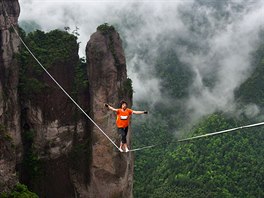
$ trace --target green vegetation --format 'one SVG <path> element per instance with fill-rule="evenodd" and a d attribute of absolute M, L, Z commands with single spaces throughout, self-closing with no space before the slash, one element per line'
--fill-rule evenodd
<path fill-rule="evenodd" d="M 263 138 L 264 128 L 253 128 L 243 132 L 239 131 L 231 134 L 225 134 L 208 138 L 205 138 L 186 143 L 174 143 L 162 146 L 136 153 L 134 193 L 134 197 L 218 197 L 263 197 L 264 193 L 262 188 L 262 184 L 264 171 L 263 165 L 264 161 L 260 156 L 264 155 L 263 149 L 264 143 Z M 238 126 L 245 123 L 227 119 L 222 114 L 214 114 L 202 120 L 192 131 L 190 136 L 193 136 Z M 167 127 L 165 123 L 162 124 L 155 121 L 155 126 L 151 125 L 148 128 L 143 125 L 140 131 L 140 136 L 134 138 L 134 140 L 140 139 L 140 142 L 135 142 L 136 146 L 145 145 L 149 145 L 150 143 L 161 142 L 165 140 L 171 140 L 172 136 L 167 133 Z"/>
<path fill-rule="evenodd" d="M 85 58 L 81 58 L 78 63 L 76 67 L 75 68 L 74 86 L 73 90 L 73 94 L 75 97 L 76 99 L 78 93 L 80 93 L 88 88 L 88 80 L 86 70 L 86 65 Z"/>
<path fill-rule="evenodd" d="M 169 49 L 169 50 L 165 52 L 161 52 L 160 57 L 157 62 L 156 65 L 156 74 L 161 80 L 162 78 L 161 86 L 165 89 L 164 94 L 174 98 L 178 98 L 178 99 L 186 97 L 188 93 L 188 88 L 189 86 L 192 82 L 193 74 L 188 66 L 180 62 L 177 56 L 177 55 L 173 49 Z"/>
<path fill-rule="evenodd" d="M 35 22 L 36 21 L 30 20 L 26 20 L 28 21 L 21 21 L 19 22 L 19 26 L 24 29 L 26 33 L 32 32 L 38 29 L 41 29 L 40 25 Z"/>
<path fill-rule="evenodd" d="M 111 26 L 107 23 L 105 23 L 97 27 L 97 31 L 103 32 L 102 33 L 102 34 L 108 37 L 110 42 L 109 41 L 109 45 L 108 47 L 110 50 L 115 61 L 115 66 L 118 68 L 116 69 L 120 69 L 123 66 L 120 63 L 120 62 L 116 53 L 115 46 L 114 48 L 114 43 L 113 32 L 116 31 L 114 27 L 114 26 L 111 25 Z M 100 53 L 98 53 L 99 58 L 100 57 Z"/>
<path fill-rule="evenodd" d="M 18 183 L 14 188 L 12 192 L 10 193 L 2 193 L 0 196 L 2 198 L 38 198 L 38 196 L 34 193 L 29 191 L 27 187 L 28 186 L 26 186 L 22 184 Z"/>
<path fill-rule="evenodd" d="M 82 167 L 83 164 L 85 164 L 85 167 L 86 171 L 84 172 L 88 172 L 90 171 L 86 169 L 91 165 L 92 160 L 91 149 L 91 144 L 90 140 L 86 140 L 86 141 L 76 143 L 73 147 L 71 152 L 70 154 L 71 164 L 73 169 L 78 170 L 80 171 Z M 80 163 L 76 163 L 77 160 Z M 90 178 L 86 178 L 87 180 Z"/>
<path fill-rule="evenodd" d="M 133 94 L 132 80 L 129 78 L 127 78 L 127 79 L 124 83 L 123 85 L 124 91 L 128 96 L 130 98 L 132 98 Z"/>
<path fill-rule="evenodd" d="M 115 30 L 116 29 L 112 26 L 110 26 L 106 23 L 102 25 L 101 25 L 96 29 L 100 31 L 105 35 L 108 36 L 110 41 L 109 46 L 110 50 L 115 61 L 115 66 L 118 68 L 116 69 L 120 69 L 123 66 L 120 63 L 119 59 L 118 59 L 114 45 L 114 43 L 113 34 L 112 34 Z"/>
<path fill-rule="evenodd" d="M 39 30 L 35 31 L 30 33 L 25 36 L 24 39 L 28 46 L 34 53 L 39 60 L 45 67 L 49 67 L 57 61 L 64 60 L 70 60 L 73 51 L 79 48 L 76 45 L 77 41 L 77 37 L 64 31 L 58 30 L 54 30 L 47 33 Z M 21 53 L 21 59 L 22 65 L 32 65 L 32 67 L 37 66 L 36 62 L 31 56 L 26 49 L 22 48 Z M 39 69 L 35 68 L 37 74 L 41 73 Z"/>
<path fill-rule="evenodd" d="M 253 63 L 256 69 L 255 70 L 251 76 L 245 81 L 237 91 L 236 94 L 237 98 L 239 98 L 242 102 L 247 103 L 257 103 L 259 106 L 264 107 L 264 75 L 263 77 L 264 69 L 264 44 L 259 47 L 259 48 L 253 55 L 252 53 Z M 264 34 L 263 36 L 263 41 L 264 39 Z"/>
<path fill-rule="evenodd" d="M 113 36 L 110 32 L 109 36 L 110 44 L 109 48 L 110 46 L 110 50 L 112 54 L 112 55 L 114 58 L 116 67 L 119 68 L 121 67 L 119 66 L 121 66 L 115 50 Z"/>
<path fill-rule="evenodd" d="M 111 26 L 107 24 L 109 23 L 105 23 L 97 27 L 97 30 L 103 32 L 101 33 L 108 37 L 110 42 L 108 47 L 110 50 L 115 61 L 115 65 L 118 71 L 119 72 L 124 66 L 123 64 L 122 66 L 116 53 L 116 51 L 114 45 L 114 41 L 113 34 L 112 34 L 115 30 L 114 26 Z M 127 78 L 124 82 L 122 87 L 119 91 L 119 95 L 123 97 L 128 96 L 128 97 L 132 98 L 133 94 L 132 81 L 130 78 Z"/>
<path fill-rule="evenodd" d="M 33 145 L 35 135 L 35 131 L 31 129 L 27 130 L 24 130 L 22 135 L 24 147 L 24 156 L 22 164 L 23 162 L 23 167 L 26 172 L 29 179 L 38 179 L 38 178 L 42 173 L 41 162 L 36 151 L 35 150 L 34 143 Z"/>
<path fill-rule="evenodd" d="M 134 136 L 133 147 L 139 147 L 164 142 L 164 144 L 149 150 L 143 150 L 135 153 L 134 197 L 138 198 L 151 197 L 202 197 L 264 197 L 263 183 L 264 179 L 264 150 L 263 127 L 253 128 L 183 143 L 165 143 L 172 140 L 176 140 L 175 135 L 179 136 L 178 128 L 182 132 L 188 129 L 180 128 L 186 125 L 184 106 L 176 99 L 183 99 L 188 97 L 188 88 L 192 81 L 193 75 L 188 66 L 180 62 L 175 52 L 171 48 L 162 52 L 156 64 L 156 76 L 161 79 L 162 95 L 176 100 L 167 105 L 162 103 L 157 105 L 151 113 L 156 116 L 146 118 L 143 123 L 137 116 L 133 125 Z M 62 60 L 69 60 L 71 53 L 76 47 L 76 36 L 57 30 L 47 33 L 38 30 L 23 37 L 42 63 L 49 69 L 56 63 Z M 238 88 L 236 94 L 237 102 L 243 104 L 254 103 L 260 107 L 264 107 L 264 69 L 264 45 L 261 45 L 252 56 L 252 63 L 255 67 L 251 77 Z M 47 86 L 41 80 L 43 72 L 23 47 L 17 59 L 21 62 L 20 79 L 20 93 L 27 97 L 47 90 Z M 218 112 L 203 118 L 187 132 L 189 137 L 235 127 L 254 122 L 243 116 L 239 118 L 231 118 L 222 112 Z M 41 165 L 33 145 L 34 131 L 30 130 L 24 133 L 24 141 L 27 142 L 25 152 L 24 166 L 27 167 L 30 177 L 35 178 L 41 173 Z M 87 88 L 87 83 L 85 67 L 85 62 L 82 58 L 75 68 L 75 79 L 73 93 L 76 98 L 81 91 Z M 88 140 L 80 143 L 76 136 L 76 143 L 73 147 L 70 157 L 74 163 L 77 159 L 91 161 L 89 148 L 91 144 Z M 96 29 L 109 36 L 110 43 L 109 47 L 118 68 L 120 65 L 114 47 L 114 42 L 111 34 L 115 28 L 106 23 Z M 123 94 L 128 93 L 131 97 L 133 92 L 131 80 L 127 79 L 123 85 L 124 89 L 119 91 Z M 209 88 L 214 83 L 212 79 L 203 79 Z M 78 170 L 83 167 L 79 163 L 75 163 L 72 167 Z M 169 113 L 173 109 L 177 109 L 176 113 Z M 28 191 L 24 186 L 21 191 Z M 149 109 L 143 104 L 142 108 Z M 5 130 L 0 127 L 0 132 Z"/>
<path fill-rule="evenodd" d="M 65 31 L 58 30 L 54 30 L 47 33 L 39 30 L 27 34 L 20 28 L 20 33 L 23 38 L 25 42 L 44 67 L 48 69 L 52 67 L 52 65 L 57 64 L 63 62 L 71 61 L 72 57 L 72 53 L 78 51 L 77 37 Z M 44 72 L 43 70 L 36 61 L 26 49 L 22 46 L 18 55 L 17 53 L 17 58 L 21 66 L 19 76 L 20 81 L 19 84 L 19 92 L 22 97 L 27 99 L 35 96 L 40 93 L 44 93 L 49 90 L 47 85 L 43 81 L 43 76 Z"/>
<path fill-rule="evenodd" d="M 189 137 L 235 127 L 245 125 L 251 123 L 255 123 L 256 119 L 250 119 L 243 115 L 241 117 L 233 118 L 221 112 L 215 113 L 202 118 L 197 124 L 190 129 L 180 128 L 186 125 L 185 120 L 185 113 L 180 103 L 177 103 L 177 98 L 184 98 L 188 96 L 187 88 L 191 81 L 192 75 L 186 66 L 179 61 L 176 54 L 169 51 L 163 54 L 157 63 L 157 76 L 162 77 L 163 94 L 176 99 L 171 105 L 158 104 L 151 113 L 156 116 L 148 118 L 143 122 L 138 117 L 133 123 L 133 146 L 137 148 L 146 145 L 164 142 L 164 144 L 151 149 L 143 150 L 135 153 L 134 197 L 139 198 L 150 197 L 154 198 L 165 197 L 193 197 L 197 198 L 212 197 L 264 197 L 263 183 L 264 179 L 264 160 L 262 156 L 264 156 L 264 127 L 259 127 L 241 130 L 234 132 L 191 141 L 183 143 L 172 142 L 171 144 L 166 144 L 167 141 L 176 140 L 175 135 L 178 137 L 187 132 Z M 263 80 L 264 72 L 263 68 L 264 52 L 264 45 L 261 45 L 252 56 L 252 65 L 256 67 L 251 76 L 241 86 L 236 93 L 236 101 L 242 107 L 249 103 L 253 103 L 263 108 L 264 89 Z M 170 113 L 171 109 L 177 109 L 176 113 Z M 208 78 L 208 87 L 212 83 Z"/>
<path fill-rule="evenodd" d="M 104 34 L 108 34 L 114 31 L 115 31 L 115 30 L 114 26 L 107 24 L 109 23 L 105 23 L 97 27 L 97 30 L 102 32 Z"/>
<path fill-rule="evenodd" d="M 26 34 L 21 28 L 20 33 L 27 45 L 43 66 L 52 74 L 59 75 L 55 78 L 60 83 L 61 78 L 65 78 L 63 75 L 67 74 L 74 81 L 68 83 L 67 91 L 81 106 L 87 96 L 88 81 L 87 76 L 86 63 L 84 58 L 79 59 L 78 54 L 79 43 L 77 43 L 78 27 L 69 34 L 70 28 L 65 28 L 66 31 L 54 30 L 47 33 L 39 30 Z M 28 101 L 33 105 L 38 105 L 41 107 L 45 103 L 46 95 L 50 95 L 53 90 L 57 89 L 57 87 L 50 86 L 50 80 L 37 62 L 25 48 L 21 45 L 20 53 L 15 56 L 20 63 L 19 84 L 19 94 L 21 103 L 27 107 Z M 26 109 L 25 113 L 21 115 L 23 125 L 22 138 L 24 150 L 23 151 L 23 159 L 22 164 L 18 164 L 21 171 L 20 180 L 30 188 L 41 194 L 42 186 L 44 182 L 43 178 L 47 177 L 45 170 L 49 162 L 39 158 L 40 155 L 35 142 L 36 133 L 34 123 L 28 124 Z M 88 124 L 85 125 L 86 137 L 77 137 L 77 124 L 82 118 L 82 114 L 72 105 L 73 114 L 69 124 L 76 124 L 74 135 L 73 146 L 72 152 L 68 156 L 64 156 L 71 167 L 76 170 L 82 172 L 85 179 L 89 180 L 89 167 L 91 163 L 91 140 L 86 136 L 90 136 L 89 131 Z M 50 118 L 49 109 L 43 110 L 44 118 L 44 122 L 46 122 L 45 118 Z M 26 189 L 20 189 L 23 194 Z M 6 195 L 11 198 L 13 195 Z M 28 197 L 35 197 L 29 194 Z M 77 159 L 80 163 L 75 163 Z M 83 105 L 85 110 L 87 106 Z M 62 84 L 63 88 L 66 85 Z M 64 64 L 66 69 L 64 69 Z M 48 147 L 47 145 L 44 149 Z"/>
<path fill-rule="evenodd" d="M 77 38 L 77 29 L 73 31 L 74 35 L 67 32 L 68 31 L 54 30 L 47 33 L 39 30 L 26 34 L 21 28 L 20 33 L 25 42 L 43 66 L 50 71 L 54 65 L 70 62 L 70 64 L 74 60 L 73 56 L 77 56 L 78 47 Z M 19 83 L 19 93 L 22 100 L 30 100 L 34 103 L 34 98 L 40 95 L 44 95 L 52 89 L 45 83 L 44 76 L 44 71 L 28 51 L 25 47 L 21 46 L 20 53 L 16 55 L 16 57 L 20 64 Z M 25 129 L 23 133 L 24 150 L 25 150 L 23 162 L 23 167 L 30 181 L 31 180 L 38 179 L 42 172 L 41 163 L 33 145 L 35 133 L 33 129 Z M 85 60 L 81 58 L 75 66 L 75 76 L 73 88 L 73 94 L 76 99 L 79 93 L 89 86 L 86 77 Z"/>
<path fill-rule="evenodd" d="M 124 81 L 123 85 L 119 90 L 119 95 L 123 97 L 121 98 L 123 98 L 127 96 L 127 97 L 131 98 L 133 97 L 133 93 L 132 80 L 129 78 L 128 78 Z"/>

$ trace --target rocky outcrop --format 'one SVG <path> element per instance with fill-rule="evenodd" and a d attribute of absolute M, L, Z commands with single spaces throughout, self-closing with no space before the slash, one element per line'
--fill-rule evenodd
<path fill-rule="evenodd" d="M 18 180 L 16 174 L 15 168 L 16 164 L 16 156 L 15 152 L 14 145 L 12 142 L 12 139 L 3 126 L 4 125 L 0 125 L 0 179 L 1 177 L 0 184 L 0 193 L 10 191 L 14 186 Z"/>
<path fill-rule="evenodd" d="M 19 164 L 20 181 L 28 186 L 41 197 L 76 197 L 86 191 L 86 186 L 89 181 L 89 172 L 91 160 L 90 136 L 91 132 L 89 122 L 80 112 L 72 102 L 50 78 L 46 73 L 41 71 L 37 79 L 41 85 L 40 87 L 46 87 L 41 91 L 37 91 L 32 95 L 33 90 L 25 89 L 24 92 L 28 90 L 32 93 L 25 93 L 21 94 L 21 115 L 22 137 L 24 149 L 23 163 Z M 41 32 L 37 33 L 44 36 L 51 45 L 56 40 L 56 37 L 61 36 L 69 40 L 61 40 L 60 45 L 53 49 L 58 55 L 62 47 L 65 47 L 67 52 L 62 53 L 63 59 L 54 56 L 51 60 L 51 65 L 46 65 L 50 73 L 77 102 L 82 106 L 84 110 L 88 111 L 88 86 L 81 91 L 77 91 L 76 78 L 76 68 L 79 64 L 78 49 L 78 42 L 72 36 L 65 32 L 57 31 L 44 34 Z M 24 88 L 33 82 L 27 80 L 36 77 L 33 65 L 29 64 L 27 68 L 26 78 L 23 83 Z M 34 64 L 34 61 L 30 61 L 31 57 L 27 57 L 30 63 Z"/>
<path fill-rule="evenodd" d="M 69 198 L 74 197 L 101 197 L 105 198 L 118 197 L 132 197 L 133 163 L 133 155 L 129 153 L 120 153 L 76 107 L 43 71 L 36 63 L 28 53 L 23 53 L 23 47 L 18 55 L 20 42 L 3 11 L 3 6 L 0 0 L 0 44 L 1 48 L 0 55 L 0 193 L 10 191 L 18 181 L 29 186 L 29 189 L 35 192 L 41 197 Z M 120 37 L 113 27 L 105 24 L 98 27 L 97 32 L 92 35 L 87 45 L 87 65 L 82 64 L 81 72 L 79 67 L 80 61 L 78 55 L 78 44 L 74 36 L 58 30 L 53 31 L 51 37 L 54 41 L 44 41 L 44 45 L 50 42 L 54 46 L 48 45 L 52 49 L 56 57 L 52 54 L 45 59 L 46 52 L 41 57 L 45 62 L 45 66 L 52 75 L 78 103 L 106 132 L 118 146 L 120 139 L 115 124 L 115 114 L 104 108 L 103 104 L 106 102 L 116 106 L 121 99 L 125 99 L 132 106 L 132 94 L 131 81 L 127 78 L 125 57 Z M 11 21 L 17 29 L 17 22 L 19 14 L 19 5 L 17 0 L 4 0 L 5 6 Z M 39 42 L 45 38 L 45 32 L 37 31 L 42 39 L 37 41 L 38 49 L 42 48 Z M 89 85 L 85 86 L 84 79 L 88 78 Z M 54 45 L 58 40 L 57 36 L 61 39 L 59 43 Z M 78 89 L 78 83 L 82 88 Z M 40 52 L 47 50 L 43 48 Z"/>
<path fill-rule="evenodd" d="M 15 171 L 16 161 L 21 160 L 22 152 L 21 148 L 20 127 L 20 113 L 19 108 L 17 87 L 18 83 L 18 72 L 19 68 L 16 60 L 14 55 L 18 52 L 18 47 L 20 43 L 18 38 L 11 27 L 10 22 L 17 24 L 18 18 L 20 11 L 19 5 L 17 0 L 4 0 L 4 5 L 2 5 L 2 1 L 0 1 L 0 179 L 0 192 L 8 191 L 12 188 L 17 181 L 16 170 Z M 9 16 L 9 20 L 4 11 L 4 6 L 6 9 L 6 11 Z M 15 25 L 15 29 L 17 26 Z"/>
<path fill-rule="evenodd" d="M 128 85 L 130 81 L 127 77 L 125 56 L 122 46 L 122 42 L 118 34 L 113 27 L 106 24 L 97 27 L 97 32 L 92 35 L 87 45 L 86 49 L 88 68 L 88 75 L 90 90 L 90 111 L 93 118 L 110 137 L 119 145 L 120 139 L 115 124 L 115 114 L 104 108 L 104 103 L 108 103 L 118 107 L 120 99 L 126 99 L 131 106 L 132 100 L 131 86 Z M 89 197 L 100 197 L 104 198 L 119 197 L 132 197 L 133 155 L 130 153 L 120 153 L 110 142 L 97 128 L 93 126 L 92 135 L 93 142 L 92 153 L 91 182 L 89 186 Z"/>

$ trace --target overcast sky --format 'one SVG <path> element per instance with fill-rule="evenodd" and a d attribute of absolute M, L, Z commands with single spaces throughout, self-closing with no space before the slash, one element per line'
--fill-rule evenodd
<path fill-rule="evenodd" d="M 174 49 L 180 60 L 188 65 L 195 74 L 190 90 L 190 96 L 184 102 L 188 110 L 194 119 L 223 109 L 235 109 L 234 98 L 234 90 L 250 76 L 252 69 L 250 62 L 250 53 L 255 50 L 259 42 L 259 32 L 264 26 L 264 0 L 214 0 L 210 0 L 148 1 L 87 1 L 59 0 L 55 1 L 41 0 L 20 0 L 21 10 L 20 21 L 34 21 L 41 26 L 42 30 L 47 31 L 68 26 L 73 29 L 78 26 L 80 35 L 79 39 L 81 43 L 80 56 L 85 56 L 85 46 L 91 34 L 95 31 L 97 26 L 106 22 L 114 25 L 120 31 L 120 35 L 124 42 L 128 68 L 128 76 L 133 79 L 134 95 L 135 102 L 147 99 L 154 103 L 162 99 L 160 91 L 160 83 L 162 79 L 155 78 L 154 65 L 160 48 L 166 49 L 167 46 L 171 47 L 171 40 L 185 40 L 192 43 L 197 47 L 191 50 L 185 45 L 175 45 Z M 257 107 L 253 104 L 249 104 L 247 111 L 254 116 L 259 112 Z M 213 78 L 215 82 L 213 86 L 208 88 L 202 80 L 209 77 Z M 141 51 L 147 54 L 144 58 Z M 207 2 L 206 4 L 200 2 Z"/>

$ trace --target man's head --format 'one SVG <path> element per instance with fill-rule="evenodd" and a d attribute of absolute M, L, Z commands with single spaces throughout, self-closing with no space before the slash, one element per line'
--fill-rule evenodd
<path fill-rule="evenodd" d="M 120 107 L 125 110 L 127 107 L 127 102 L 123 100 L 120 102 Z"/>

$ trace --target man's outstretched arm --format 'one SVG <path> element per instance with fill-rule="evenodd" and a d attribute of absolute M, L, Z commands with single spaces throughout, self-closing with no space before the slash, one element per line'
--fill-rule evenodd
<path fill-rule="evenodd" d="M 136 115 L 143 114 L 148 114 L 148 112 L 146 111 L 134 111 L 133 109 L 133 114 L 138 114 Z"/>
<path fill-rule="evenodd" d="M 106 103 L 103 105 L 106 105 L 104 106 L 110 110 L 117 112 L 117 109 L 113 108 L 113 107 Z"/>

